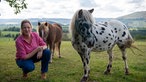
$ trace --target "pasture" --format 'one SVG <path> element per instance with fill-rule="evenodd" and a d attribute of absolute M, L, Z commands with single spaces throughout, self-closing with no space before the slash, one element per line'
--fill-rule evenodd
<path fill-rule="evenodd" d="M 45 80 L 41 80 L 40 77 L 40 62 L 36 63 L 35 65 L 36 67 L 34 71 L 30 73 L 29 72 L 29 77 L 26 79 L 22 79 L 22 72 L 20 68 L 19 69 L 15 62 L 15 43 L 13 40 L 13 39 L 4 38 L 0 38 L 0 81 L 3 82 L 79 82 L 83 74 L 83 69 L 82 62 L 79 55 L 77 53 L 73 48 L 70 41 L 63 41 L 61 45 L 61 52 L 62 58 L 58 58 L 58 56 L 56 55 L 54 56 L 52 64 L 49 64 L 49 71 L 47 74 L 47 79 Z M 146 41 L 136 41 L 135 44 L 137 46 L 143 51 L 145 52 L 143 53 L 135 49 L 133 49 L 136 54 L 133 54 L 131 50 L 129 49 L 127 49 L 127 53 L 129 69 L 130 75 L 125 75 L 124 72 L 124 63 L 121 56 L 122 56 L 121 53 L 117 47 L 117 45 L 113 50 L 114 55 L 113 62 L 113 66 L 110 75 L 104 75 L 103 73 L 106 68 L 106 66 L 108 62 L 108 56 L 106 52 L 92 52 L 91 54 L 90 65 L 91 69 L 90 72 L 90 76 L 88 82 L 146 82 Z"/>

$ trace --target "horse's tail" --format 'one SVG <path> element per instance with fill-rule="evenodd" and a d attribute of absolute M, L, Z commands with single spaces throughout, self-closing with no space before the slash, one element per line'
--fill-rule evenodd
<path fill-rule="evenodd" d="M 131 48 L 129 47 L 133 47 L 132 46 L 134 42 L 134 41 L 130 33 L 129 32 L 128 37 L 126 41 L 126 47 Z"/>
<path fill-rule="evenodd" d="M 145 53 L 135 45 L 134 46 L 134 41 L 132 37 L 131 36 L 130 34 L 128 37 L 128 39 L 126 45 L 126 47 L 131 49 L 132 53 L 136 54 L 132 48 L 133 48 L 143 53 Z M 140 53 L 140 55 L 141 55 L 141 54 Z"/>
<path fill-rule="evenodd" d="M 134 46 L 134 41 L 130 33 L 129 34 L 128 36 L 127 47 L 131 49 L 131 50 L 135 55 L 135 53 L 132 49 L 132 48 L 136 49 L 141 52 L 144 53 L 144 52 L 135 45 Z"/>

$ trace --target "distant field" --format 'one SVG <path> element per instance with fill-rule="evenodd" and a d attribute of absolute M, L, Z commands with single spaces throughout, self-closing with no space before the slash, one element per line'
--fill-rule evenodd
<path fill-rule="evenodd" d="M 29 74 L 29 78 L 27 79 L 23 79 L 21 78 L 22 74 L 22 72 L 20 68 L 18 68 L 15 62 L 15 44 L 13 40 L 11 39 L 4 38 L 0 38 L 0 82 L 79 82 L 81 77 L 82 77 L 83 71 L 82 63 L 80 57 L 77 53 L 73 48 L 70 41 L 63 41 L 61 47 L 61 52 L 62 58 L 59 59 L 57 55 L 54 56 L 53 63 L 49 65 L 49 71 L 47 74 L 47 79 L 44 81 L 40 79 L 40 62 L 35 64 L 36 67 L 34 71 L 30 73 Z M 143 51 L 145 52 L 143 53 L 140 52 L 140 51 L 133 49 L 136 54 L 135 53 L 134 55 L 130 49 L 127 49 L 127 54 L 129 67 L 130 75 L 124 75 L 124 63 L 121 56 L 121 53 L 120 53 L 118 48 L 116 46 L 113 51 L 114 55 L 113 62 L 113 67 L 111 71 L 111 75 L 104 75 L 103 73 L 106 67 L 108 60 L 108 54 L 107 56 L 106 52 L 92 52 L 91 54 L 90 65 L 91 69 L 90 73 L 90 77 L 88 81 L 89 82 L 146 82 L 146 41 L 136 41 L 135 44 L 137 46 Z"/>
<path fill-rule="evenodd" d="M 3 36 L 4 35 L 9 34 L 13 34 L 15 35 L 21 32 L 8 31 L 2 31 Z"/>

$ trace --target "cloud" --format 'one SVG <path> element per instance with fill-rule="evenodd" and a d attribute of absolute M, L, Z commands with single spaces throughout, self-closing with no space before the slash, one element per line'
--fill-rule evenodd
<path fill-rule="evenodd" d="M 79 0 L 80 6 L 83 7 L 97 7 L 97 5 L 94 0 Z"/>
<path fill-rule="evenodd" d="M 142 3 L 145 1 L 143 0 L 129 0 L 128 3 L 133 3 L 137 4 Z"/>
<path fill-rule="evenodd" d="M 0 14 L 1 14 L 0 18 L 39 18 L 71 18 L 76 11 L 77 10 L 82 8 L 87 9 L 95 8 L 93 15 L 95 17 L 113 18 L 124 15 L 138 11 L 146 11 L 146 0 L 116 0 L 118 1 L 112 0 L 26 0 L 28 4 L 27 7 L 28 5 L 27 9 L 22 10 L 20 14 L 15 15 L 13 10 L 15 9 L 11 8 L 7 2 L 3 1 L 0 2 Z"/>

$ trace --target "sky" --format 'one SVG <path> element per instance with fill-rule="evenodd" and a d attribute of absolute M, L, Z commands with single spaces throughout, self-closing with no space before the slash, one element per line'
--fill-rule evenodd
<path fill-rule="evenodd" d="M 26 0 L 27 4 L 27 9 L 22 10 L 21 13 L 15 14 L 14 13 L 14 9 L 10 7 L 8 3 L 4 0 L 1 0 L 0 5 L 0 19 L 3 18 L 5 19 L 10 18 L 21 18 L 25 19 L 30 18 L 68 18 L 70 19 L 78 9 L 84 9 L 88 10 L 94 8 L 93 17 L 100 18 L 115 18 L 129 14 L 140 11 L 146 11 L 146 0 Z"/>

